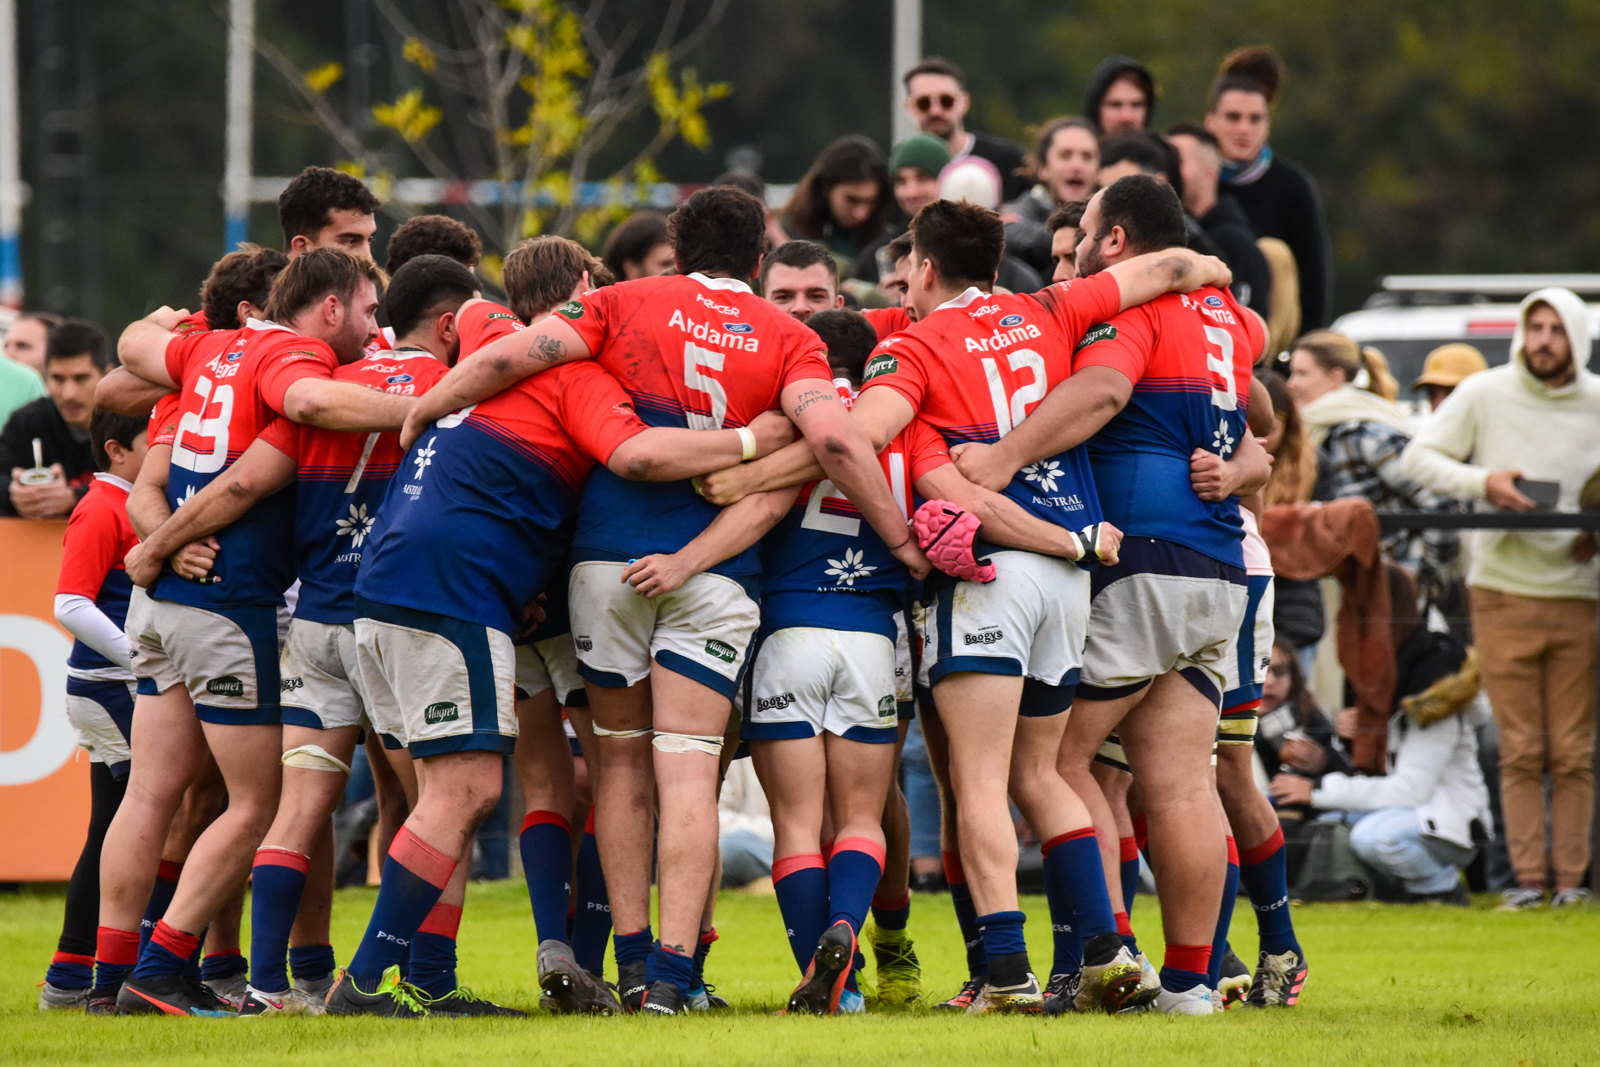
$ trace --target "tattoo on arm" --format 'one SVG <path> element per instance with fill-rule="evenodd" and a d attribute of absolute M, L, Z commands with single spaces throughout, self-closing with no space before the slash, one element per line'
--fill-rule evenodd
<path fill-rule="evenodd" d="M 564 342 L 541 333 L 536 338 L 529 352 L 529 357 L 548 363 L 557 363 L 564 359 L 568 353 Z"/>
<path fill-rule="evenodd" d="M 821 402 L 825 402 L 837 399 L 837 394 L 833 392 L 820 390 L 809 390 L 799 395 L 792 415 L 796 417 L 815 404 Z"/>

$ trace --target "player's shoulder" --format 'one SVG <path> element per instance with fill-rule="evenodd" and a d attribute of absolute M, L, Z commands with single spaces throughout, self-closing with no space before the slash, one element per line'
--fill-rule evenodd
<path fill-rule="evenodd" d="M 119 528 L 131 525 L 126 514 L 126 507 L 131 485 L 122 479 L 102 472 L 95 475 L 83 497 L 79 501 L 69 518 L 69 524 L 115 525 Z"/>
<path fill-rule="evenodd" d="M 379 352 L 339 367 L 334 374 L 336 380 L 352 382 L 380 390 L 405 391 L 399 387 L 411 385 L 419 389 L 428 387 L 448 373 L 448 369 L 437 357 L 424 351 L 404 349 L 392 349 Z"/>

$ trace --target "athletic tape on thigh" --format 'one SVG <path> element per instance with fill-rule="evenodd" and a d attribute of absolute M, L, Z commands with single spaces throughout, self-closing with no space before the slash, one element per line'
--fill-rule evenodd
<path fill-rule="evenodd" d="M 659 731 L 652 742 L 654 748 L 664 753 L 676 753 L 699 752 L 714 756 L 720 756 L 723 747 L 724 739 L 719 735 L 696 735 Z"/>
<path fill-rule="evenodd" d="M 597 737 L 613 737 L 623 739 L 629 739 L 647 736 L 653 733 L 653 728 L 649 727 L 631 730 L 610 730 L 602 727 L 597 723 L 593 723 L 592 728 L 593 734 Z"/>
<path fill-rule="evenodd" d="M 330 772 L 338 771 L 344 774 L 347 778 L 351 776 L 351 767 L 318 745 L 305 745 L 283 752 L 280 762 L 283 766 Z"/>

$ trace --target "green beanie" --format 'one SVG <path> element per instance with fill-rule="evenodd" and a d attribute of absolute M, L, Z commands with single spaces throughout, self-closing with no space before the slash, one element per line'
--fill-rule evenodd
<path fill-rule="evenodd" d="M 937 176 L 953 158 L 944 140 L 929 134 L 917 134 L 896 146 L 888 163 L 891 177 L 905 167 L 916 167 L 931 176 Z"/>

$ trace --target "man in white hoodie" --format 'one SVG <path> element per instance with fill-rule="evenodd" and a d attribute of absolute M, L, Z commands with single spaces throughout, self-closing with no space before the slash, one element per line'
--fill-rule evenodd
<path fill-rule="evenodd" d="M 1579 884 L 1590 857 L 1589 838 L 1592 815 L 1597 599 L 1600 581 L 1593 536 L 1570 531 L 1479 531 L 1474 535 L 1468 580 L 1473 624 L 1484 683 L 1498 722 L 1505 832 L 1518 887 L 1505 894 L 1508 909 L 1542 905 L 1546 886 L 1554 886 L 1553 906 L 1582 903 L 1590 896 Z M 1576 510 L 1580 490 L 1600 465 L 1600 379 L 1585 368 L 1591 351 L 1588 310 L 1578 296 L 1563 288 L 1546 288 L 1530 294 L 1522 303 L 1510 363 L 1467 378 L 1433 415 L 1404 454 L 1413 478 L 1449 496 L 1514 511 L 1532 510 L 1537 504 L 1517 486 L 1518 479 L 1559 483 L 1558 509 Z M 1551 849 L 1546 853 L 1544 775 L 1551 776 Z"/>

